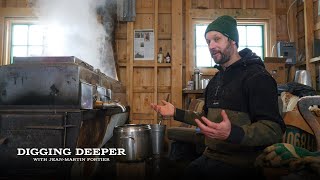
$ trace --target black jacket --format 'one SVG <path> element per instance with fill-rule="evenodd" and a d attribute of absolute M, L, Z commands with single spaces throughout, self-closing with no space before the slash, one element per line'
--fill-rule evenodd
<path fill-rule="evenodd" d="M 265 69 L 262 60 L 248 49 L 245 49 L 239 52 L 241 59 L 224 70 L 221 69 L 210 81 L 205 91 L 205 104 L 202 112 L 194 112 L 182 110 L 177 108 L 176 111 L 175 119 L 189 124 L 196 125 L 194 119 L 201 119 L 201 116 L 206 116 L 210 121 L 218 123 L 222 121 L 221 110 L 225 110 L 231 123 L 231 131 L 229 137 L 225 140 L 220 140 L 207 137 L 205 139 L 206 148 L 204 155 L 213 159 L 244 167 L 245 166 L 253 166 L 255 159 L 262 151 L 266 147 L 282 141 L 282 138 L 285 127 L 283 120 L 279 112 L 278 105 L 277 86 L 275 81 Z"/>
<path fill-rule="evenodd" d="M 285 126 L 279 111 L 277 93 L 277 85 L 275 81 L 265 69 L 264 65 L 260 57 L 259 57 L 249 49 L 247 48 L 239 52 L 241 59 L 224 70 L 218 66 L 219 71 L 210 81 L 205 92 L 205 105 L 204 109 L 207 113 L 209 108 L 216 108 L 227 109 L 235 111 L 242 112 L 249 114 L 251 121 L 255 122 L 259 120 L 268 120 L 276 122 L 281 125 L 282 130 L 285 130 Z"/>

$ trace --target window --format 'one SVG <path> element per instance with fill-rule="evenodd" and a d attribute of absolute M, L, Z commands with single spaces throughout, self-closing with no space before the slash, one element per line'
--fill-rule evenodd
<path fill-rule="evenodd" d="M 13 57 L 26 56 L 39 56 L 44 55 L 45 49 L 47 46 L 47 39 L 45 38 L 47 33 L 47 28 L 43 26 L 39 25 L 37 20 L 33 18 L 5 18 L 6 30 L 5 40 L 4 59 L 4 64 L 9 64 L 13 62 Z"/>
<path fill-rule="evenodd" d="M 263 29 L 264 29 L 263 25 L 238 25 L 239 39 L 239 46 L 238 50 L 241 50 L 245 48 L 249 48 L 250 49 L 263 59 L 264 59 L 264 34 Z"/>
<path fill-rule="evenodd" d="M 264 41 L 265 33 L 265 23 L 256 23 L 244 22 L 238 21 L 239 43 L 239 51 L 245 48 L 249 48 L 250 49 L 263 59 L 265 56 L 265 39 Z M 210 52 L 209 54 L 208 46 L 205 40 L 204 35 L 207 25 L 211 22 L 203 22 L 201 23 L 196 23 L 195 26 L 195 63 L 196 67 L 212 67 L 216 64 L 211 57 Z"/>
<path fill-rule="evenodd" d="M 14 56 L 38 56 L 43 55 L 44 49 L 45 39 L 44 32 L 45 30 L 43 26 L 34 24 L 12 24 L 11 29 L 12 29 L 11 38 L 11 48 L 10 57 L 11 63 Z"/>

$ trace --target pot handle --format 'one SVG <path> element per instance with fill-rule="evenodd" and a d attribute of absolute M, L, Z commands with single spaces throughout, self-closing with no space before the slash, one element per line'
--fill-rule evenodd
<path fill-rule="evenodd" d="M 120 141 L 121 147 L 123 147 L 127 153 L 126 152 L 127 157 L 129 154 L 129 156 L 133 156 L 135 154 L 134 143 L 135 139 L 134 141 L 134 137 L 130 136 L 122 136 L 121 138 L 120 136 Z M 134 157 L 129 157 L 130 159 Z"/>

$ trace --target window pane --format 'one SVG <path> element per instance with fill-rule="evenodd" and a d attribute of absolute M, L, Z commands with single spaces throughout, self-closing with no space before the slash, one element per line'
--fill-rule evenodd
<path fill-rule="evenodd" d="M 20 57 L 18 56 L 27 56 L 27 46 L 13 46 L 12 49 L 12 57 L 16 56 Z"/>
<path fill-rule="evenodd" d="M 203 45 L 207 46 L 207 44 L 204 36 L 206 28 L 207 28 L 207 25 L 197 25 L 196 28 L 196 43 L 197 47 L 199 45 Z"/>
<path fill-rule="evenodd" d="M 261 57 L 262 58 L 263 58 L 262 54 L 263 56 L 263 52 L 262 47 L 249 47 L 253 52 L 257 54 L 257 56 Z"/>
<path fill-rule="evenodd" d="M 247 38 L 248 38 L 247 40 L 248 46 L 262 46 L 262 26 L 247 26 Z"/>
<path fill-rule="evenodd" d="M 197 47 L 196 50 L 196 57 L 197 61 L 196 66 L 199 67 L 209 67 L 214 66 L 214 63 L 211 57 L 210 53 L 208 49 L 208 47 Z"/>
<path fill-rule="evenodd" d="M 243 46 L 239 46 L 238 49 L 238 51 L 240 51 L 244 49 L 245 48 L 247 48 Z"/>
<path fill-rule="evenodd" d="M 43 55 L 43 47 L 41 46 L 29 46 L 28 52 L 28 56 L 39 56 Z"/>
<path fill-rule="evenodd" d="M 247 37 L 246 30 L 246 26 L 238 26 L 237 29 L 238 29 L 239 37 L 239 46 L 246 46 L 247 44 Z"/>
<path fill-rule="evenodd" d="M 42 26 L 36 25 L 30 25 L 29 32 L 29 45 L 43 45 L 43 38 L 44 34 Z"/>
<path fill-rule="evenodd" d="M 13 25 L 12 43 L 12 45 L 27 45 L 28 37 L 28 25 Z"/>

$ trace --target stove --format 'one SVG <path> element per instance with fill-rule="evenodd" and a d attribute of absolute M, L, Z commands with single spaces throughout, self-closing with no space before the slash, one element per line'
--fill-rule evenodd
<path fill-rule="evenodd" d="M 130 109 L 127 103 L 125 87 L 121 82 L 109 77 L 97 70 L 87 63 L 73 56 L 62 56 L 58 57 L 15 57 L 13 63 L 9 65 L 0 66 L 0 166 L 1 176 L 5 177 L 16 176 L 36 176 L 47 175 L 68 177 L 75 165 L 81 162 L 67 161 L 49 161 L 48 156 L 32 155 L 19 155 L 18 148 L 23 149 L 34 148 L 39 149 L 43 148 L 68 149 L 73 152 L 78 148 L 101 148 L 110 137 L 106 137 L 113 129 L 110 125 L 114 126 L 125 124 L 128 120 L 128 113 Z M 77 171 L 90 174 L 94 167 L 94 162 L 84 161 L 81 168 Z M 49 156 L 55 158 L 74 158 L 73 155 L 61 155 Z M 33 158 L 48 158 L 42 162 L 38 162 Z"/>

